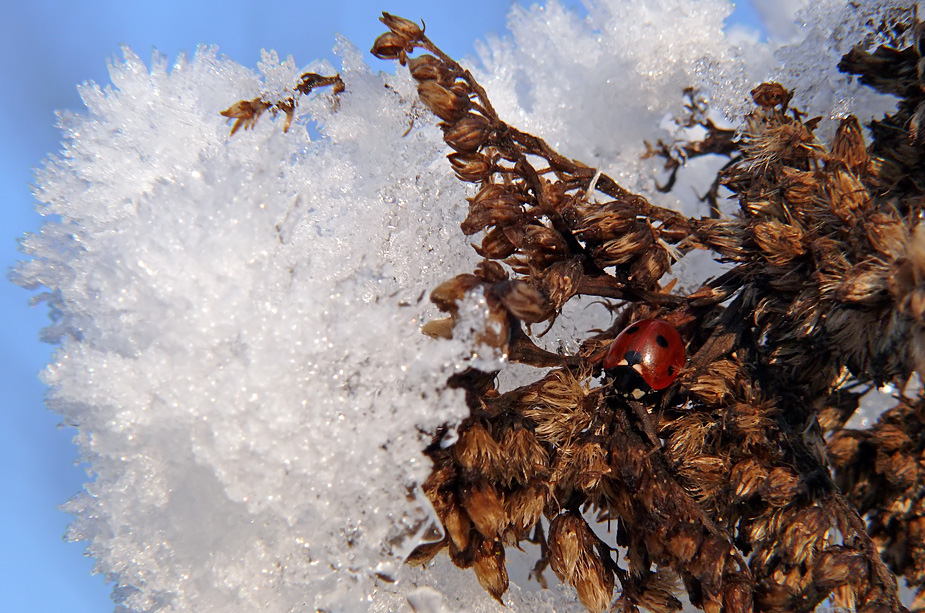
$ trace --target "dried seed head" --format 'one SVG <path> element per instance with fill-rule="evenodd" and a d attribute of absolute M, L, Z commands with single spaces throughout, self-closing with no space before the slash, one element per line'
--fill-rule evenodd
<path fill-rule="evenodd" d="M 394 32 L 410 40 L 418 40 L 424 32 L 423 28 L 412 21 L 383 11 L 380 21 L 387 27 Z"/>
<path fill-rule="evenodd" d="M 544 268 L 554 262 L 562 259 L 570 252 L 567 245 L 559 232 L 540 223 L 529 223 L 524 226 L 522 238 L 518 243 L 536 265 Z"/>
<path fill-rule="evenodd" d="M 566 302 L 576 294 L 583 275 L 583 268 L 579 260 L 575 258 L 556 262 L 549 266 L 544 273 L 541 284 L 544 293 L 548 296 L 554 310 L 559 311 Z"/>
<path fill-rule="evenodd" d="M 575 587 L 579 598 L 587 609 L 592 612 L 603 611 L 609 607 L 614 587 L 614 575 L 604 564 L 594 550 L 596 539 L 583 519 L 569 513 L 558 515 L 551 523 L 549 529 L 548 542 L 550 566 L 559 578 Z"/>
<path fill-rule="evenodd" d="M 757 105 L 764 108 L 772 108 L 779 105 L 786 107 L 791 99 L 793 94 L 778 83 L 772 82 L 768 83 L 762 83 L 751 91 L 751 96 Z"/>
<path fill-rule="evenodd" d="M 445 63 L 432 55 L 428 54 L 424 54 L 417 57 L 409 58 L 407 62 L 411 74 L 414 79 L 420 82 L 429 80 L 433 80 L 443 84 L 449 84 L 452 80 L 449 69 Z"/>
<path fill-rule="evenodd" d="M 467 94 L 459 91 L 455 86 L 448 88 L 433 80 L 420 82 L 417 89 L 420 99 L 439 118 L 450 123 L 460 120 L 467 112 L 471 103 Z"/>
<path fill-rule="evenodd" d="M 460 466 L 474 477 L 484 475 L 502 475 L 506 469 L 505 451 L 494 439 L 485 427 L 478 421 L 471 421 L 460 430 L 458 439 L 453 446 L 453 455 Z"/>
<path fill-rule="evenodd" d="M 766 479 L 769 472 L 754 459 L 747 459 L 735 465 L 732 469 L 730 476 L 730 482 L 735 488 L 734 492 L 736 497 L 742 501 L 756 494 Z"/>
<path fill-rule="evenodd" d="M 466 550 L 470 543 L 473 525 L 468 515 L 459 505 L 451 503 L 447 505 L 443 508 L 444 513 L 441 517 L 448 537 L 456 550 L 461 552 Z"/>
<path fill-rule="evenodd" d="M 544 321 L 552 315 L 552 310 L 548 301 L 540 292 L 524 281 L 516 280 L 496 284 L 494 288 L 504 306 L 511 314 L 525 323 L 530 324 Z"/>
<path fill-rule="evenodd" d="M 549 457 L 547 451 L 539 442 L 533 433 L 522 427 L 512 427 L 504 435 L 501 441 L 501 446 L 505 451 L 507 458 L 507 484 L 513 480 L 525 485 L 536 477 L 548 474 Z"/>
<path fill-rule="evenodd" d="M 469 274 L 463 274 L 441 284 L 430 293 L 430 300 L 442 311 L 454 314 L 458 313 L 458 301 L 464 298 L 467 293 L 482 283 L 477 276 Z"/>
<path fill-rule="evenodd" d="M 499 283 L 508 280 L 508 273 L 499 263 L 488 260 L 482 260 L 476 267 L 474 274 L 487 283 Z"/>
<path fill-rule="evenodd" d="M 523 213 L 520 201 L 516 195 L 499 185 L 492 184 L 483 188 L 473 197 L 469 199 L 470 207 L 468 217 L 461 223 L 461 228 L 466 235 L 472 235 L 491 225 L 501 226 L 513 224 L 521 218 Z"/>
<path fill-rule="evenodd" d="M 798 493 L 802 491 L 804 487 L 797 475 L 793 473 L 791 469 L 784 467 L 776 467 L 770 471 L 766 480 L 761 488 L 761 493 L 768 504 L 774 507 L 783 507 L 788 505 Z"/>
<path fill-rule="evenodd" d="M 835 136 L 831 153 L 832 158 L 841 162 L 849 169 L 856 173 L 866 168 L 869 160 L 862 130 L 858 121 L 853 115 L 842 119 Z"/>
<path fill-rule="evenodd" d="M 248 101 L 244 100 L 236 102 L 227 109 L 219 113 L 223 116 L 235 120 L 231 130 L 231 135 L 233 135 L 242 127 L 246 130 L 252 128 L 256 123 L 259 117 L 271 105 L 260 98 L 256 98 Z"/>
<path fill-rule="evenodd" d="M 828 517 L 820 507 L 808 507 L 801 510 L 789 518 L 789 522 L 781 538 L 781 543 L 791 563 L 796 565 L 809 562 L 815 550 L 822 542 L 829 527 Z"/>
<path fill-rule="evenodd" d="M 547 488 L 538 484 L 527 488 L 513 490 L 510 494 L 505 496 L 504 507 L 514 533 L 512 536 L 517 536 L 518 540 L 529 530 L 541 520 L 546 503 Z"/>
<path fill-rule="evenodd" d="M 370 52 L 377 58 L 388 60 L 399 60 L 403 65 L 405 62 L 406 54 L 412 50 L 412 42 L 406 37 L 394 32 L 387 32 L 382 34 L 376 39 Z"/>
<path fill-rule="evenodd" d="M 500 536 L 509 523 L 506 516 L 501 495 L 488 483 L 483 481 L 474 486 L 464 488 L 461 493 L 463 506 L 476 528 L 486 539 L 491 540 Z"/>
<path fill-rule="evenodd" d="M 490 541 L 486 540 L 481 545 L 477 553 L 473 568 L 478 579 L 483 588 L 493 596 L 499 603 L 503 604 L 501 597 L 508 588 L 509 580 L 505 565 L 505 556 L 503 544 L 498 540 Z"/>
<path fill-rule="evenodd" d="M 448 158 L 456 174 L 461 180 L 476 183 L 483 182 L 489 178 L 493 166 L 488 158 L 484 155 L 473 153 L 455 153 L 449 155 Z"/>
<path fill-rule="evenodd" d="M 452 339 L 455 322 L 452 317 L 447 317 L 425 322 L 421 327 L 422 333 L 433 338 Z"/>
<path fill-rule="evenodd" d="M 493 259 L 504 259 L 516 252 L 516 247 L 508 238 L 504 228 L 500 227 L 494 227 L 485 233 L 481 245 L 475 247 L 476 252 L 483 257 Z"/>
<path fill-rule="evenodd" d="M 459 152 L 472 153 L 478 151 L 485 143 L 491 131 L 490 124 L 482 115 L 470 113 L 445 128 L 444 135 L 444 141 L 451 147 Z"/>

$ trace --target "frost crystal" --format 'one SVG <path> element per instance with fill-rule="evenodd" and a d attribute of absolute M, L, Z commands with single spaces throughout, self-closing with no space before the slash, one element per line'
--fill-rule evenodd
<path fill-rule="evenodd" d="M 314 94 L 298 106 L 302 116 L 288 133 L 268 117 L 232 138 L 218 113 L 236 100 L 262 95 L 271 102 L 283 98 L 305 69 L 264 52 L 259 76 L 206 48 L 170 67 L 156 56 L 150 69 L 129 50 L 111 67 L 112 87 L 83 86 L 84 113 L 61 116 L 65 147 L 38 172 L 36 198 L 48 220 L 39 234 L 25 238 L 22 249 L 30 258 L 13 275 L 20 285 L 43 288 L 54 319 L 44 336 L 60 346 L 43 377 L 50 387 L 49 404 L 77 428 L 81 453 L 92 469 L 92 482 L 66 506 L 77 517 L 69 536 L 87 542 L 101 572 L 116 583 L 116 601 L 132 610 L 204 611 L 393 610 L 412 604 L 419 611 L 449 611 L 460 597 L 469 611 L 500 609 L 473 580 L 444 560 L 428 571 L 401 567 L 403 557 L 432 530 L 433 511 L 418 489 L 431 467 L 421 452 L 434 429 L 468 414 L 462 398 L 445 381 L 474 357 L 465 340 L 436 342 L 419 333 L 422 318 L 434 316 L 426 294 L 442 281 L 474 266 L 474 254 L 459 229 L 467 190 L 451 174 L 438 128 L 416 104 L 415 85 L 404 69 L 394 76 L 373 73 L 358 50 L 342 40 L 337 47 L 346 90 L 335 102 L 329 93 Z M 723 21 L 732 7 L 722 0 L 601 0 L 582 19 L 557 4 L 511 11 L 511 37 L 483 45 L 479 75 L 506 121 L 542 136 L 565 154 L 605 168 L 628 188 L 652 195 L 651 175 L 639 162 L 643 139 L 657 137 L 658 122 L 680 105 L 682 88 L 699 84 L 712 91 L 714 107 L 732 115 L 767 69 L 773 46 L 725 34 Z M 781 51 L 786 86 L 808 92 L 809 112 L 859 112 L 853 101 L 831 99 L 832 62 L 885 3 L 852 12 L 828 2 L 806 14 L 805 36 Z M 573 350 L 581 333 L 610 323 L 602 309 L 581 308 L 560 318 L 549 342 Z M 536 592 L 524 581 L 504 597 L 515 611 L 580 608 L 570 592 Z M 312 143 L 305 124 L 313 121 L 324 138 Z M 306 69 L 336 72 L 321 64 Z"/>

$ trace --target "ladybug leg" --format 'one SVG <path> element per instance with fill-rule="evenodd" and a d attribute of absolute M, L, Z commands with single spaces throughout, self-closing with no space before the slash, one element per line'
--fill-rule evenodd
<path fill-rule="evenodd" d="M 655 447 L 660 447 L 661 443 L 653 424 L 650 415 L 643 404 L 636 400 L 627 400 L 627 402 L 642 425 L 642 428 L 648 439 Z"/>

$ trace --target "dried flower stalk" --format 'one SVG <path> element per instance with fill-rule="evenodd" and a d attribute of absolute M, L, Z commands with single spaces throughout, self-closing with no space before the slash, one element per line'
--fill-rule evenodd
<path fill-rule="evenodd" d="M 710 122 L 696 91 L 688 90 L 688 125 L 703 124 L 709 136 L 700 143 L 649 146 L 649 154 L 664 157 L 672 179 L 685 158 L 711 152 L 730 156 L 710 191 L 713 217 L 694 219 L 652 204 L 595 170 L 558 154 L 545 142 L 502 121 L 474 77 L 438 48 L 416 23 L 384 12 L 382 21 L 389 29 L 373 45 L 372 54 L 407 66 L 423 103 L 439 120 L 458 179 L 479 185 L 460 230 L 477 238 L 481 264 L 435 288 L 430 299 L 448 316 L 423 327 L 434 338 L 452 337 L 460 298 L 479 288 L 489 304 L 486 332 L 479 338 L 517 362 L 544 369 L 531 384 L 500 394 L 493 374 L 471 369 L 451 377 L 448 385 L 464 390 L 471 415 L 458 426 L 454 443 L 442 428 L 427 451 L 434 468 L 423 487 L 444 527 L 444 540 L 419 547 L 408 562 L 422 564 L 444 550 L 458 567 L 473 569 L 485 590 L 502 603 L 508 584 L 504 548 L 527 541 L 541 544 L 543 554 L 532 574 L 545 586 L 544 568 L 572 587 L 589 611 L 678 611 L 680 584 L 693 605 L 707 611 L 811 611 L 823 601 L 862 611 L 905 611 L 897 595 L 896 575 L 903 575 L 925 604 L 925 396 L 903 397 L 868 432 L 844 429 L 865 391 L 890 382 L 903 390 L 914 373 L 925 373 L 925 180 L 920 127 L 925 119 L 922 27 L 911 12 L 905 25 L 914 42 L 905 48 L 854 49 L 839 66 L 873 88 L 899 96 L 898 111 L 872 123 L 869 146 L 855 117 L 845 117 L 828 147 L 815 138 L 816 120 L 790 107 L 792 93 L 778 83 L 764 83 L 751 92 L 756 105 L 737 138 Z M 656 316 L 677 325 L 691 357 L 679 380 L 660 394 L 633 401 L 593 382 L 611 340 L 627 321 Z M 577 294 L 596 296 L 621 306 L 611 328 L 588 336 L 575 356 L 546 353 L 533 341 Z M 659 284 L 671 262 L 692 249 L 708 249 L 734 267 L 687 296 Z M 732 191 L 739 210 L 733 218 L 719 218 L 715 195 L 720 184 Z M 610 538 L 600 538 L 588 524 L 597 520 L 616 527 Z M 597 204 L 592 190 L 611 198 Z"/>

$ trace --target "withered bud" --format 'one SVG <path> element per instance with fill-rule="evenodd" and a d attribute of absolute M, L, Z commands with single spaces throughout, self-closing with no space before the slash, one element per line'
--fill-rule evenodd
<path fill-rule="evenodd" d="M 819 561 L 813 565 L 813 581 L 829 590 L 836 586 L 863 578 L 868 574 L 868 563 L 864 556 L 858 552 L 841 546 L 830 546 L 819 557 Z"/>
<path fill-rule="evenodd" d="M 408 38 L 394 32 L 387 32 L 380 35 L 375 41 L 371 51 L 374 56 L 380 59 L 391 60 L 398 59 L 403 65 L 405 62 L 406 54 L 412 49 L 411 42 Z"/>
<path fill-rule="evenodd" d="M 456 174 L 461 180 L 476 183 L 482 182 L 488 178 L 492 169 L 492 165 L 487 157 L 481 154 L 469 153 L 454 153 L 447 156 Z"/>
<path fill-rule="evenodd" d="M 504 306 L 513 315 L 525 323 L 529 324 L 536 323 L 546 320 L 553 312 L 547 299 L 537 290 L 525 281 L 516 280 L 496 284 L 495 290 Z"/>
<path fill-rule="evenodd" d="M 566 302 L 574 296 L 577 291 L 583 275 L 583 268 L 579 260 L 577 258 L 556 262 L 546 269 L 542 281 L 542 287 L 551 302 L 552 308 L 558 311 Z"/>
<path fill-rule="evenodd" d="M 540 223 L 529 223 L 524 228 L 523 246 L 527 251 L 535 256 L 545 259 L 553 261 L 560 259 L 569 253 L 568 247 L 565 241 L 559 232 Z"/>
<path fill-rule="evenodd" d="M 856 172 L 867 166 L 868 156 L 864 136 L 857 118 L 852 115 L 842 119 L 834 139 L 831 152 L 832 158 L 840 161 L 848 168 Z"/>
<path fill-rule="evenodd" d="M 591 612 L 605 611 L 609 607 L 614 587 L 614 576 L 594 550 L 595 539 L 590 529 L 582 518 L 566 513 L 558 516 L 550 523 L 548 542 L 550 566 L 561 580 L 569 583 L 575 588 L 582 603 Z"/>
<path fill-rule="evenodd" d="M 500 541 L 489 541 L 485 540 L 481 545 L 477 553 L 473 568 L 481 586 L 493 596 L 498 602 L 503 604 L 501 597 L 508 587 L 509 581 L 506 569 L 504 548 Z"/>
<path fill-rule="evenodd" d="M 224 117 L 235 120 L 231 130 L 231 135 L 233 135 L 242 127 L 246 130 L 251 128 L 257 123 L 259 116 L 271 105 L 260 98 L 256 98 L 252 100 L 242 100 L 235 103 L 220 113 Z"/>
<path fill-rule="evenodd" d="M 418 40 L 424 32 L 423 28 L 412 21 L 383 11 L 380 21 L 393 32 L 411 40 Z"/>
<path fill-rule="evenodd" d="M 477 422 L 472 422 L 469 426 L 461 431 L 458 440 L 453 446 L 453 451 L 457 461 L 465 469 L 475 474 L 501 474 L 506 468 L 503 458 L 504 452 L 484 426 Z"/>
<path fill-rule="evenodd" d="M 783 467 L 776 467 L 770 471 L 767 478 L 761 488 L 761 493 L 764 498 L 771 506 L 778 507 L 783 507 L 788 505 L 792 501 L 795 496 L 803 490 L 803 486 L 798 476 L 793 473 L 791 469 Z"/>
<path fill-rule="evenodd" d="M 478 531 L 487 539 L 493 539 L 500 535 L 509 522 L 504 511 L 503 499 L 493 487 L 483 482 L 476 486 L 465 488 L 462 493 L 462 504 Z"/>
<path fill-rule="evenodd" d="M 449 146 L 458 151 L 470 153 L 479 150 L 486 141 L 491 131 L 489 121 L 481 115 L 470 113 L 461 119 L 445 128 L 444 140 Z"/>
<path fill-rule="evenodd" d="M 769 83 L 762 83 L 751 91 L 751 96 L 757 105 L 764 108 L 772 108 L 779 105 L 786 107 L 792 97 L 792 92 L 789 91 L 780 84 L 775 82 Z"/>
<path fill-rule="evenodd" d="M 764 468 L 756 461 L 752 459 L 747 459 L 736 464 L 732 469 L 730 476 L 730 483 L 735 486 L 735 496 L 739 499 L 746 499 L 756 494 L 761 486 L 767 478 L 768 471 Z"/>
<path fill-rule="evenodd" d="M 422 333 L 433 338 L 451 339 L 455 322 L 452 317 L 447 317 L 425 322 L 421 327 Z"/>
<path fill-rule="evenodd" d="M 440 516 L 450 540 L 458 551 L 464 551 L 468 546 L 470 542 L 470 535 L 473 525 L 469 517 L 463 509 L 458 504 L 449 504 L 443 509 L 444 513 Z"/>
<path fill-rule="evenodd" d="M 535 525 L 541 519 L 546 503 L 546 488 L 541 485 L 518 489 L 505 496 L 505 511 L 509 519 L 514 532 L 521 534 Z"/>
<path fill-rule="evenodd" d="M 445 87 L 432 79 L 420 83 L 417 88 L 420 99 L 434 114 L 444 121 L 452 123 L 462 118 L 468 110 L 471 103 L 468 95 L 462 94 L 451 88 Z"/>
<path fill-rule="evenodd" d="M 457 302 L 463 298 L 465 294 L 477 286 L 481 284 L 481 280 L 474 275 L 468 274 L 462 274 L 449 281 L 444 282 L 432 291 L 430 295 L 430 300 L 442 311 L 454 314 L 458 312 Z"/>
<path fill-rule="evenodd" d="M 508 482 L 512 479 L 521 483 L 527 483 L 538 475 L 547 474 L 549 459 L 547 451 L 539 442 L 533 433 L 522 427 L 512 427 L 504 434 L 501 443 L 507 454 Z"/>
<path fill-rule="evenodd" d="M 508 280 L 508 273 L 499 263 L 488 260 L 482 260 L 477 266 L 474 272 L 481 279 L 488 283 L 499 283 Z"/>
<path fill-rule="evenodd" d="M 413 78 L 420 82 L 432 80 L 447 84 L 451 81 L 449 70 L 446 64 L 434 56 L 429 54 L 424 54 L 407 60 L 407 64 Z"/>
<path fill-rule="evenodd" d="M 504 259 L 511 255 L 516 251 L 516 247 L 508 238 L 503 228 L 495 227 L 490 230 L 484 235 L 481 246 L 474 246 L 475 250 L 480 256 L 491 259 Z"/>

